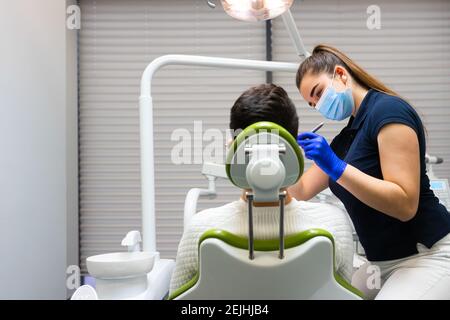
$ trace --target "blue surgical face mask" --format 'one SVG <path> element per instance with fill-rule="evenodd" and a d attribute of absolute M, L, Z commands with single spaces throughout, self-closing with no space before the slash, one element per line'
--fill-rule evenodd
<path fill-rule="evenodd" d="M 344 92 L 337 92 L 333 87 L 333 82 L 335 74 L 334 71 L 331 83 L 323 92 L 320 99 L 315 107 L 322 115 L 328 119 L 335 120 L 339 121 L 349 117 L 352 113 L 354 106 L 354 102 L 351 88 L 347 88 Z"/>

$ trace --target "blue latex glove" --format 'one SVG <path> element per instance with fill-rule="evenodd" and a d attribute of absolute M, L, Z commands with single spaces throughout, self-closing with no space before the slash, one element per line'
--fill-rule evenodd
<path fill-rule="evenodd" d="M 306 158 L 312 160 L 328 175 L 335 181 L 339 179 L 343 173 L 347 165 L 348 164 L 338 158 L 329 145 L 324 137 L 314 133 L 310 132 L 303 132 L 297 136 L 297 141 L 299 145 L 304 151 Z"/>

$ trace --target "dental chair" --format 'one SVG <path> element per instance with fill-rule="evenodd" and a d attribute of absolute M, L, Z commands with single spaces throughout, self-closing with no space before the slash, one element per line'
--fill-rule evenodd
<path fill-rule="evenodd" d="M 224 230 L 214 229 L 206 231 L 199 240 L 199 268 L 194 278 L 173 293 L 168 299 L 237 299 L 241 300 L 276 299 L 342 299 L 355 300 L 362 299 L 361 293 L 350 285 L 336 273 L 334 262 L 334 241 L 332 235 L 325 230 L 312 229 L 286 236 L 284 234 L 284 205 L 285 193 L 282 189 L 295 184 L 303 172 L 304 166 L 303 157 L 295 139 L 289 132 L 275 123 L 267 122 L 258 122 L 248 127 L 236 137 L 227 156 L 226 169 L 227 176 L 234 185 L 247 191 L 249 231 L 248 238 L 235 235 Z M 254 202 L 278 202 L 280 207 L 280 215 L 279 238 L 270 240 L 253 240 L 253 217 L 252 208 Z"/>

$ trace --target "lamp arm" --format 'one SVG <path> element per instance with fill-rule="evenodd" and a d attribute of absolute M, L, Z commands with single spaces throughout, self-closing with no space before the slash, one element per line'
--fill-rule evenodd
<path fill-rule="evenodd" d="M 298 56 L 299 56 L 304 59 L 310 56 L 311 55 L 306 49 L 301 38 L 290 9 L 289 8 L 286 12 L 281 15 L 282 18 L 287 31 L 292 42 L 296 50 Z"/>

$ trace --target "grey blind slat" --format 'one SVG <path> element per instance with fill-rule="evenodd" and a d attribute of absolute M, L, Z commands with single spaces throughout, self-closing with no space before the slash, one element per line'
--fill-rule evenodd
<path fill-rule="evenodd" d="M 324 43 L 331 44 L 346 53 L 358 63 L 410 101 L 420 114 L 428 132 L 427 151 L 431 154 L 440 156 L 446 159 L 444 163 L 433 167 L 436 175 L 445 178 L 450 178 L 450 125 L 450 1 L 444 0 L 423 1 L 419 0 L 381 0 L 376 2 L 365 0 L 360 1 L 344 0 L 339 1 L 329 0 L 316 1 L 306 0 L 295 2 L 291 10 L 306 46 L 310 52 L 315 44 Z M 295 79 L 291 75 L 274 73 L 274 82 L 286 88 L 298 107 L 301 131 L 309 130 L 323 119 L 321 115 L 306 104 L 295 87 Z M 281 20 L 276 18 L 273 22 L 273 59 L 279 61 L 298 62 L 297 57 Z M 377 4 L 381 10 L 381 30 L 369 30 L 366 25 L 368 5 Z M 330 141 L 345 124 L 346 120 L 339 123 L 328 120 L 320 132 Z"/>
<path fill-rule="evenodd" d="M 226 15 L 219 6 L 213 11 L 201 0 L 184 1 L 140 0 L 81 0 L 82 24 L 79 41 L 80 109 L 79 119 L 80 177 L 80 263 L 85 272 L 85 257 L 95 254 L 121 250 L 120 241 L 127 231 L 141 228 L 138 101 L 140 78 L 145 66 L 156 57 L 167 54 L 187 54 L 265 60 L 265 32 L 264 23 L 253 24 L 236 21 Z M 171 150 L 177 142 L 169 140 L 173 129 L 184 128 L 192 131 L 194 121 L 203 120 L 203 129 L 216 128 L 224 130 L 228 127 L 229 111 L 236 97 L 248 87 L 265 81 L 265 72 L 210 69 L 178 66 L 172 66 L 159 70 L 153 82 L 154 104 L 156 187 L 157 247 L 163 257 L 174 258 L 181 234 L 184 199 L 190 187 L 207 187 L 207 182 L 200 173 L 201 165 L 173 165 L 170 158 Z M 218 185 L 219 197 L 213 200 L 201 200 L 199 209 L 221 205 L 237 198 L 240 192 L 226 181 L 220 181 Z M 204 140 L 203 147 L 209 143 Z"/>

